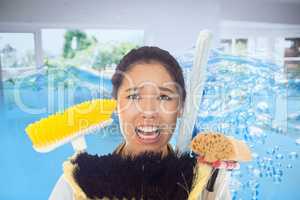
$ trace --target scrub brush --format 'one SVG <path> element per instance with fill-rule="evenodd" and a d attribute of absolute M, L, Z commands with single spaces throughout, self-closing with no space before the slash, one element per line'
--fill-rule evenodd
<path fill-rule="evenodd" d="M 59 112 L 48 117 L 28 125 L 25 130 L 31 141 L 34 149 L 38 152 L 45 153 L 51 151 L 60 146 L 67 143 L 71 142 L 73 147 L 75 151 L 83 151 L 86 149 L 86 145 L 84 135 L 88 134 L 98 129 L 109 125 L 112 121 L 111 117 L 112 113 L 115 109 L 116 105 L 116 101 L 111 99 L 95 99 L 78 104 L 71 107 L 67 109 L 63 112 Z"/>

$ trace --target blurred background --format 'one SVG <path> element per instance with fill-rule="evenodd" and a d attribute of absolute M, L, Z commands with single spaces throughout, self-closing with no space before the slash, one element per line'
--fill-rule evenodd
<path fill-rule="evenodd" d="M 300 98 L 300 0 L 205 0 L 167 1 L 115 0 L 111 1 L 97 0 L 84 1 L 74 0 L 26 0 L 0 0 L 0 175 L 1 179 L 0 198 L 4 200 L 29 199 L 47 199 L 62 172 L 62 162 L 74 153 L 69 143 L 47 154 L 36 153 L 24 130 L 28 124 L 78 103 L 95 98 L 111 98 L 111 76 L 122 56 L 132 49 L 144 45 L 158 46 L 167 50 L 176 57 L 183 69 L 188 86 L 191 67 L 192 67 L 197 36 L 200 30 L 207 29 L 214 33 L 214 38 L 207 67 L 207 78 L 202 102 L 195 102 L 200 108 L 194 133 L 204 130 L 215 130 L 245 140 L 252 149 L 254 159 L 251 163 L 241 164 L 241 168 L 232 172 L 230 186 L 233 199 L 244 200 L 253 200 L 300 199 L 299 186 L 300 179 Z M 88 136 L 87 141 L 89 153 L 102 155 L 111 152 L 122 140 L 119 129 L 117 116 L 113 115 L 113 124 Z M 177 129 L 171 143 L 175 146 Z M 200 90 L 194 93 L 201 96 Z"/>

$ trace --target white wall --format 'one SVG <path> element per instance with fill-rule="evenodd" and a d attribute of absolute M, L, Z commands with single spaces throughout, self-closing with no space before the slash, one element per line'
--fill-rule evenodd
<path fill-rule="evenodd" d="M 134 0 L 128 1 L 117 1 L 91 0 L 87 1 L 77 0 L 54 0 L 50 1 L 40 0 L 29 0 L 25 1 L 9 0 L 0 0 L 0 23 L 2 23 L 2 29 L 15 27 L 16 23 L 22 23 L 24 27 L 78 27 L 101 28 L 118 28 L 141 29 L 145 30 L 145 43 L 151 45 L 158 45 L 163 48 L 179 51 L 189 48 L 195 43 L 198 32 L 202 29 L 210 29 L 216 32 L 219 18 L 219 6 L 216 2 L 207 0 L 163 1 L 159 0 L 149 1 Z"/>
<path fill-rule="evenodd" d="M 181 51 L 190 47 L 195 43 L 197 34 L 202 29 L 211 29 L 215 34 L 216 40 L 219 36 L 219 23 L 224 20 L 264 22 L 288 24 L 300 24 L 300 0 L 283 0 L 268 0 L 181 0 L 154 0 L 150 1 L 142 0 L 89 0 L 85 1 L 81 0 L 0 0 L 0 31 L 18 29 L 22 28 L 31 29 L 43 27 L 110 28 L 118 28 L 141 29 L 145 30 L 145 44 L 152 45 L 156 45 L 169 50 Z"/>
<path fill-rule="evenodd" d="M 258 22 L 288 24 L 300 24 L 300 0 L 221 0 L 221 13 L 222 19 L 226 20 L 239 21 L 247 21 Z"/>
<path fill-rule="evenodd" d="M 247 22 L 247 23 L 239 21 L 240 22 L 232 21 L 223 21 L 220 25 L 220 34 L 224 38 L 239 38 L 260 37 L 300 37 L 300 23 L 299 25 L 283 24 L 267 23 Z"/>

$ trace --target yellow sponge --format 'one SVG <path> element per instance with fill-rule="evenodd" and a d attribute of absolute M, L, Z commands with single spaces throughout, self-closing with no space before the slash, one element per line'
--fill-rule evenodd
<path fill-rule="evenodd" d="M 232 137 L 225 136 L 224 134 L 215 132 L 202 132 L 197 135 L 191 142 L 191 147 L 194 152 L 202 156 L 204 160 L 208 162 L 221 161 L 245 161 L 243 162 L 251 161 L 252 158 L 250 149 L 244 141 L 238 140 Z"/>
<path fill-rule="evenodd" d="M 95 129 L 103 127 L 111 122 L 111 115 L 114 110 L 116 106 L 116 101 L 111 99 L 94 99 L 96 100 L 87 101 L 71 107 L 62 112 L 57 113 L 45 118 L 31 124 L 26 127 L 26 131 L 29 137 L 32 142 L 34 149 L 39 152 L 47 152 L 52 150 L 61 145 L 69 142 L 74 141 L 82 136 L 91 132 Z"/>

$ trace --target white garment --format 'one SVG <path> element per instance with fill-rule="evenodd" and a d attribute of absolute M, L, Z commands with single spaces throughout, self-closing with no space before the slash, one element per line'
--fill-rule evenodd
<path fill-rule="evenodd" d="M 63 174 L 61 176 L 55 185 L 52 191 L 48 200 L 73 200 L 73 193 L 72 189 L 65 179 Z"/>

